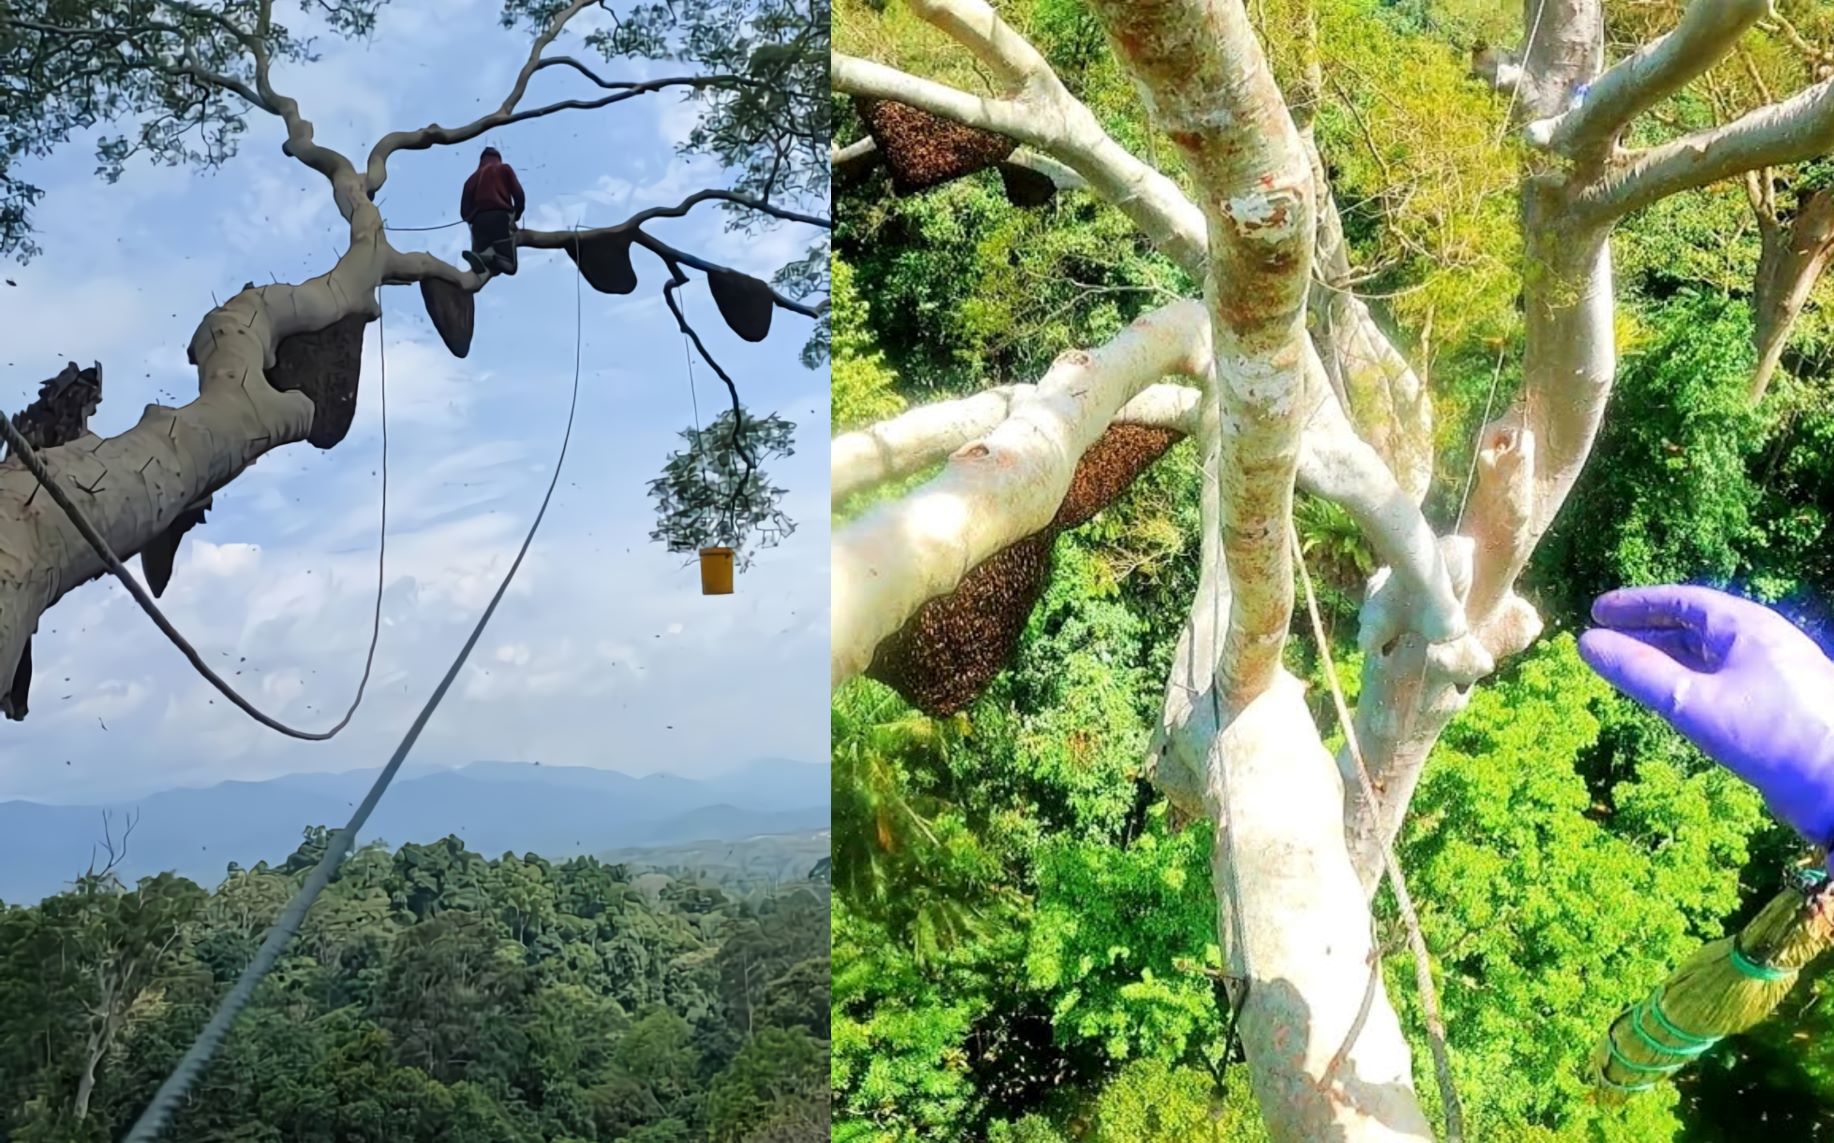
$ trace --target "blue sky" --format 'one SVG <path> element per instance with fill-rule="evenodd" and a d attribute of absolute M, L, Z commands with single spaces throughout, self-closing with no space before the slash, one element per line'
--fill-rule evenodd
<path fill-rule="evenodd" d="M 797 455 L 769 466 L 799 531 L 740 575 L 735 596 L 702 597 L 695 568 L 648 539 L 654 516 L 645 488 L 692 419 L 683 343 L 660 297 L 663 265 L 637 250 L 638 292 L 621 298 L 584 291 L 582 394 L 572 450 L 547 521 L 506 600 L 409 762 L 425 766 L 495 758 L 702 775 L 765 754 L 820 761 L 827 746 L 827 373 L 798 363 L 809 320 L 779 310 L 769 340 L 752 346 L 725 329 L 699 276 L 686 292 L 688 313 L 755 413 L 776 412 L 799 425 Z M 380 765 L 494 591 L 538 505 L 563 429 L 573 365 L 576 274 L 561 251 L 522 251 L 520 274 L 483 290 L 471 356 L 454 360 L 428 324 L 416 286 L 383 290 L 391 452 L 390 529 L 381 639 L 369 694 L 351 727 L 328 743 L 298 743 L 253 724 L 200 680 L 112 579 L 73 590 L 40 624 L 29 718 L 0 725 L 0 798 L 85 802 L 224 780 Z M 90 427 L 106 436 L 132 426 L 147 402 L 181 404 L 197 393 L 183 350 L 202 314 L 250 280 L 299 281 L 330 267 L 346 233 L 322 178 L 279 153 L 279 122 L 254 112 L 238 158 L 216 173 L 136 165 L 113 187 L 96 179 L 90 138 L 19 172 L 49 192 L 36 214 L 41 257 L 0 269 L 17 287 L 0 286 L 0 400 L 15 412 L 67 361 L 104 363 L 105 398 Z M 193 643 L 263 709 L 293 724 L 324 728 L 348 705 L 362 666 L 375 584 L 380 443 L 377 356 L 385 331 L 370 324 L 357 424 L 329 453 L 303 443 L 272 452 L 218 495 L 208 521 L 187 536 L 161 607 Z M 695 118 L 693 105 L 667 93 L 515 125 L 472 144 L 396 156 L 380 203 L 391 226 L 427 226 L 455 218 L 460 186 L 487 140 L 517 168 L 529 196 L 526 226 L 604 225 L 728 180 L 713 162 L 674 154 Z M 276 88 L 298 99 L 322 141 L 358 158 L 389 128 L 466 121 L 500 101 L 527 52 L 526 37 L 499 28 L 495 0 L 396 0 L 369 44 L 322 40 L 320 61 L 276 68 Z M 662 239 L 761 277 L 804 249 L 812 231 L 791 224 L 757 238 L 727 234 L 717 209 L 651 225 Z M 539 73 L 524 107 L 596 91 L 564 68 Z M 461 228 L 390 238 L 458 261 Z M 703 418 L 726 400 L 716 377 L 696 368 Z M 602 70 L 628 79 L 684 69 L 622 62 Z M 550 51 L 584 52 L 571 32 Z"/>

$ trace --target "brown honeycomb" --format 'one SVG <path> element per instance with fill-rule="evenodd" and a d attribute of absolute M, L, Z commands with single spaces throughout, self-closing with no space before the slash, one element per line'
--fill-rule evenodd
<path fill-rule="evenodd" d="M 301 391 L 312 401 L 315 410 L 307 440 L 319 449 L 329 449 L 343 440 L 351 425 L 356 408 L 366 316 L 354 313 L 321 330 L 291 335 L 280 342 L 275 351 L 275 365 L 265 372 L 269 384 L 277 391 Z"/>
<path fill-rule="evenodd" d="M 856 108 L 892 174 L 894 194 L 908 195 L 981 171 L 1007 158 L 1018 146 L 1014 140 L 994 133 L 969 127 L 904 104 L 883 100 L 856 100 Z"/>
<path fill-rule="evenodd" d="M 1056 536 L 1083 524 L 1125 493 L 1134 480 L 1183 437 L 1177 431 L 1134 425 L 1111 425 L 1080 459 L 1056 518 L 1044 529 L 994 554 L 971 570 L 952 592 L 926 602 L 900 629 L 880 643 L 865 674 L 894 688 L 910 703 L 932 717 L 945 717 L 968 707 L 1010 662 L 1018 641 L 1048 581 Z"/>
<path fill-rule="evenodd" d="M 475 314 L 475 294 L 445 281 L 426 277 L 420 284 L 423 301 L 429 317 L 449 351 L 457 358 L 465 358 L 468 354 L 474 332 Z"/>

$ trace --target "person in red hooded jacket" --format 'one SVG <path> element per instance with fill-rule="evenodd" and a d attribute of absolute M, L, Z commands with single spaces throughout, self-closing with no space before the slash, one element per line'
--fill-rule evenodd
<path fill-rule="evenodd" d="M 462 190 L 460 210 L 462 220 L 470 225 L 473 249 L 463 252 L 466 260 L 485 281 L 493 274 L 515 275 L 517 267 L 514 227 L 523 214 L 526 203 L 524 192 L 514 171 L 494 147 L 485 147 L 478 168 L 467 179 Z"/>

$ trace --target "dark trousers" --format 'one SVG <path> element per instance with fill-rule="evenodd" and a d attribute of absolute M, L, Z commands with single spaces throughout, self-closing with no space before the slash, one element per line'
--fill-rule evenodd
<path fill-rule="evenodd" d="M 514 276 L 517 270 L 517 256 L 513 236 L 514 229 L 510 211 L 490 210 L 476 213 L 470 223 L 473 251 L 481 255 L 493 273 Z"/>

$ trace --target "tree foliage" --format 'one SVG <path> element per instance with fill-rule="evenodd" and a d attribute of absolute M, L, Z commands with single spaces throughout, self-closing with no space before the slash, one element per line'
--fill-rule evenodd
<path fill-rule="evenodd" d="M 734 548 L 739 566 L 747 566 L 757 550 L 774 547 L 794 531 L 794 522 L 778 507 L 787 490 L 772 485 L 762 466 L 769 458 L 792 456 L 795 425 L 771 414 L 761 418 L 727 409 L 701 430 L 682 430 L 688 449 L 670 454 L 661 477 L 650 482 L 649 492 L 656 505 L 658 524 L 650 539 L 665 543 L 671 552 L 692 552 L 717 544 Z"/>
<path fill-rule="evenodd" d="M 1614 1110 L 1589 1099 L 1583 1067 L 1607 1022 L 1696 948 L 1769 898 L 1796 849 L 1747 789 L 1582 667 L 1571 642 L 1597 592 L 1625 583 L 1699 579 L 1751 590 L 1825 633 L 1831 595 L 1833 339 L 1812 303 L 1764 406 L 1746 401 L 1757 243 L 1739 187 L 1673 197 L 1626 221 L 1616 242 L 1622 365 L 1602 437 L 1555 529 L 1522 582 L 1550 636 L 1476 693 L 1429 760 L 1399 852 L 1426 930 L 1470 1139 L 1731 1140 L 1776 1123 L 1779 1138 L 1834 1139 L 1825 982 L 1805 982 L 1773 1021 L 1722 1045 L 1677 1085 Z M 979 1138 L 1002 1143 L 1262 1137 L 1216 977 L 1217 922 L 1207 830 L 1185 827 L 1139 772 L 1198 565 L 1198 473 L 1193 447 L 1181 444 L 1092 522 L 1057 539 L 1051 579 L 1008 668 L 970 708 L 946 722 L 923 717 L 878 684 L 856 679 L 835 692 L 834 1138 L 876 1143 Z M 1457 517 L 1479 418 L 1506 409 L 1522 378 L 1516 144 L 1503 128 L 1508 99 L 1467 78 L 1471 45 L 1519 40 L 1519 10 L 1478 3 L 1317 0 L 1324 82 L 1312 120 L 1365 295 L 1431 384 L 1440 475 L 1427 511 L 1441 529 Z M 838 188 L 835 426 L 840 432 L 943 397 L 1036 378 L 1060 351 L 1097 344 L 1164 296 L 1197 292 L 1114 208 L 1077 189 L 1021 209 L 988 171 L 903 199 L 876 177 Z M 1123 146 L 1180 181 L 1177 149 L 1154 137 L 1096 22 L 1075 0 L 999 5 Z M 1356 611 L 1374 555 L 1341 509 L 1303 498 L 1296 519 L 1349 701 L 1357 701 Z M 848 1 L 836 13 L 837 47 L 975 92 L 988 89 L 967 55 L 903 7 Z M 1409 956 L 1386 893 L 1377 908 L 1386 979 L 1412 1043 L 1423 1101 L 1437 1102 Z M 1290 100 L 1302 87 L 1299 3 L 1248 4 Z M 1342 741 L 1302 607 L 1287 654 L 1334 749 Z M 1671 25 L 1677 4 L 1614 6 L 1624 19 Z M 1703 108 L 1665 105 L 1672 131 Z M 841 144 L 863 132 L 840 104 Z"/>
<path fill-rule="evenodd" d="M 718 1140 L 727 1143 L 804 1138 L 768 1132 L 825 1121 L 826 1024 L 807 1019 L 827 1006 L 827 902 L 816 882 L 729 896 L 716 885 L 682 877 L 642 890 L 626 868 L 583 857 L 555 864 L 532 854 L 487 860 L 451 837 L 430 845 L 369 846 L 351 856 L 173 1124 L 174 1139 L 305 1143 L 437 1140 L 463 1143 Z M 326 841 L 317 827 L 288 862 L 232 871 L 213 892 L 167 874 L 130 887 L 100 876 L 32 906 L 0 909 L 0 1137 L 60 1143 L 118 1138 L 242 968 Z M 94 1098 L 82 1109 L 77 1099 L 86 1068 L 93 1067 Z M 95 1031 L 109 1022 L 116 1030 L 103 1051 L 94 1052 Z M 735 959 L 748 965 L 742 990 L 730 984 Z"/>

